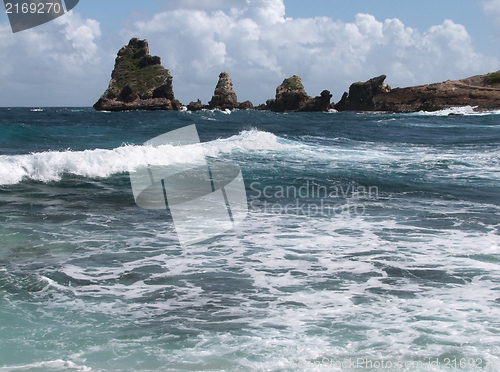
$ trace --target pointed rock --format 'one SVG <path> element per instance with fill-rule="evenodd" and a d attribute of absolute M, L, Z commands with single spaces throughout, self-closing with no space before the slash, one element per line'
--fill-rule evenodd
<path fill-rule="evenodd" d="M 148 41 L 132 38 L 129 43 L 118 51 L 115 65 L 108 88 L 98 101 L 92 106 L 99 111 L 153 110 L 179 110 L 183 107 L 180 102 L 175 99 L 172 84 L 172 77 L 169 71 L 162 66 L 160 57 L 150 55 Z"/>
<path fill-rule="evenodd" d="M 233 89 L 233 84 L 227 72 L 220 73 L 218 82 L 211 100 L 208 105 L 210 109 L 221 109 L 221 110 L 238 108 L 239 105 L 237 100 L 237 96 Z"/>

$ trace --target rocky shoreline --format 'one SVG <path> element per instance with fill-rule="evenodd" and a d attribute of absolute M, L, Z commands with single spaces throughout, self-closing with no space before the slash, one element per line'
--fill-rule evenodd
<path fill-rule="evenodd" d="M 295 75 L 286 79 L 277 87 L 275 98 L 267 100 L 265 104 L 254 106 L 250 101 L 238 102 L 229 73 L 225 72 L 221 73 L 212 98 L 206 106 L 199 100 L 184 106 L 175 98 L 172 84 L 173 78 L 168 70 L 162 66 L 160 57 L 150 55 L 147 41 L 134 38 L 118 52 L 108 89 L 93 106 L 98 111 L 156 110 L 186 110 L 197 111 L 205 109 L 246 109 L 267 110 L 277 112 L 326 112 L 333 109 L 340 111 L 376 111 L 402 113 L 425 111 L 432 111 L 461 106 L 473 106 L 477 110 L 500 109 L 500 71 L 484 75 L 479 75 L 460 80 L 403 88 L 391 89 L 385 82 L 386 76 L 382 75 L 363 82 L 353 83 L 337 104 L 330 102 L 332 97 L 329 91 L 325 89 L 318 97 L 310 97 L 306 92 L 299 76 Z"/>
<path fill-rule="evenodd" d="M 478 110 L 488 110 L 500 108 L 500 72 L 483 75 L 479 75 L 456 81 L 449 80 L 444 82 L 404 88 L 391 89 L 388 85 L 384 83 L 385 75 L 373 78 L 366 82 L 360 82 L 352 84 L 348 92 L 344 93 L 342 99 L 333 107 L 339 111 L 380 111 L 400 113 L 406 113 L 424 111 L 436 111 L 452 107 L 471 106 Z"/>

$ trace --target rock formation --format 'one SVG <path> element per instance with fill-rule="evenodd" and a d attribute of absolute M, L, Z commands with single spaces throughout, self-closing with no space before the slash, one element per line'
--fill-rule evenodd
<path fill-rule="evenodd" d="M 284 80 L 282 84 L 277 87 L 276 92 L 276 98 L 268 100 L 265 106 L 259 106 L 258 109 L 265 109 L 277 112 L 298 111 L 327 111 L 329 107 L 332 96 L 328 90 L 323 91 L 319 97 L 311 98 L 306 92 L 299 76 L 293 74 L 293 76 Z"/>
<path fill-rule="evenodd" d="M 403 113 L 407 112 L 432 111 L 461 106 L 477 106 L 477 110 L 494 109 L 500 108 L 500 71 L 484 75 L 479 75 L 464 79 L 411 87 L 391 89 L 384 81 L 387 77 L 384 75 L 362 82 L 355 83 L 350 86 L 349 93 L 345 93 L 340 101 L 333 107 L 339 111 L 385 111 Z"/>
<path fill-rule="evenodd" d="M 316 98 L 311 98 L 302 105 L 297 111 L 302 112 L 327 112 L 330 108 L 330 102 L 332 95 L 329 90 L 325 90 L 321 92 L 320 96 L 314 97 Z"/>
<path fill-rule="evenodd" d="M 237 96 L 233 88 L 233 84 L 228 73 L 224 72 L 220 73 L 218 82 L 215 89 L 214 94 L 208 105 L 203 105 L 199 99 L 195 102 L 191 102 L 187 107 L 189 111 L 198 111 L 204 109 L 218 109 L 223 110 L 230 109 L 228 110 L 237 109 L 252 109 L 253 105 L 249 100 L 242 103 L 237 102 Z"/>
<path fill-rule="evenodd" d="M 226 109 L 233 109 L 238 107 L 237 95 L 233 89 L 233 84 L 227 72 L 220 73 L 218 82 L 211 100 L 208 105 L 210 109 L 215 109 L 215 108 L 223 110 Z"/>
<path fill-rule="evenodd" d="M 433 111 L 458 106 L 474 106 L 477 110 L 500 109 L 500 71 L 484 75 L 479 75 L 460 80 L 403 88 L 391 89 L 385 82 L 386 76 L 382 75 L 363 82 L 353 83 L 337 104 L 329 104 L 332 96 L 326 89 L 317 97 L 312 98 L 306 92 L 299 76 L 295 75 L 286 79 L 276 88 L 276 97 L 255 108 L 249 100 L 239 104 L 228 72 L 221 73 L 213 96 L 208 105 L 203 105 L 200 100 L 189 104 L 188 109 L 194 111 L 205 109 L 248 109 L 271 110 L 276 112 L 327 111 L 330 107 L 340 111 L 377 111 L 400 112 Z M 108 88 L 94 105 L 95 110 L 119 111 L 130 110 L 183 110 L 182 104 L 175 99 L 172 84 L 172 77 L 169 71 L 162 66 L 160 57 L 150 55 L 147 41 L 132 38 L 128 44 L 119 50 Z"/>
<path fill-rule="evenodd" d="M 299 76 L 293 75 L 292 77 L 284 79 L 283 83 L 276 88 L 276 98 L 268 100 L 266 101 L 267 109 L 278 112 L 293 111 L 298 110 L 304 103 L 310 99 L 306 92 Z"/>
<path fill-rule="evenodd" d="M 190 102 L 187 106 L 187 109 L 190 111 L 199 111 L 203 109 L 207 109 L 208 107 L 209 106 L 204 106 L 200 100 L 198 99 L 195 103 L 194 101 Z"/>
<path fill-rule="evenodd" d="M 160 57 L 150 55 L 147 41 L 136 38 L 132 38 L 127 46 L 120 49 L 117 56 L 108 89 L 94 105 L 95 109 L 101 111 L 150 110 L 179 110 L 183 107 L 180 102 L 175 99 L 172 84 L 172 77 L 169 71 L 162 66 Z"/>
<path fill-rule="evenodd" d="M 254 109 L 254 106 L 252 102 L 248 100 L 245 101 L 240 103 L 238 108 L 242 110 L 253 109 Z"/>

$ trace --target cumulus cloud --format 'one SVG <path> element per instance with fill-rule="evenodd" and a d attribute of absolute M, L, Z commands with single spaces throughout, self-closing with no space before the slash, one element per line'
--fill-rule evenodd
<path fill-rule="evenodd" d="M 174 77 L 174 88 L 177 96 L 186 103 L 197 98 L 208 101 L 213 91 L 219 71 L 229 71 L 240 100 L 249 99 L 256 103 L 260 103 L 273 96 L 275 87 L 286 77 L 296 74 L 300 75 L 309 94 L 317 96 L 324 88 L 334 92 L 334 100 L 338 100 L 343 91 L 354 81 L 363 80 L 382 74 L 388 74 L 388 83 L 393 86 L 405 86 L 459 78 L 490 71 L 498 68 L 499 62 L 475 51 L 472 40 L 464 26 L 447 20 L 422 32 L 406 26 L 398 19 L 378 20 L 370 14 L 357 14 L 352 22 L 346 23 L 323 17 L 297 19 L 285 18 L 285 8 L 282 0 L 250 0 L 231 2 L 225 0 L 185 1 L 173 1 L 175 6 L 147 20 L 138 21 L 123 32 L 124 38 L 135 36 L 148 39 L 152 52 L 161 56 L 165 66 L 170 69 Z M 215 5 L 227 7 L 232 4 L 231 8 L 224 11 L 211 9 Z"/>
<path fill-rule="evenodd" d="M 100 59 L 98 46 L 95 42 L 101 35 L 100 26 L 97 21 L 89 19 L 84 20 L 76 13 L 70 12 L 42 26 L 18 33 L 13 34 L 8 24 L 0 25 L 0 83 L 2 87 L 2 96 L 0 96 L 0 104 L 7 106 L 19 104 L 44 106 L 49 105 L 76 105 L 80 102 L 90 99 L 90 94 L 99 94 L 93 88 L 104 77 L 100 67 Z M 109 71 L 104 74 L 109 77 Z"/>
<path fill-rule="evenodd" d="M 496 26 L 500 28 L 500 0 L 489 0 L 483 2 L 483 8 L 485 12 L 488 16 L 492 17 Z"/>
<path fill-rule="evenodd" d="M 496 15 L 500 15 L 500 0 L 489 0 L 483 2 L 484 11 L 493 13 Z"/>
<path fill-rule="evenodd" d="M 247 0 L 169 0 L 165 7 L 168 9 L 218 9 L 235 7 L 244 6 Z"/>
<path fill-rule="evenodd" d="M 174 75 L 174 90 L 177 98 L 186 104 L 199 98 L 204 102 L 209 102 L 221 70 L 230 72 L 240 102 L 249 98 L 256 105 L 274 96 L 276 86 L 286 77 L 296 74 L 300 75 L 309 95 L 317 95 L 324 89 L 330 89 L 336 102 L 352 82 L 365 80 L 381 74 L 388 75 L 387 83 L 394 87 L 413 85 L 460 78 L 500 69 L 498 59 L 477 53 L 465 26 L 447 20 L 426 30 L 419 30 L 409 27 L 397 19 L 380 20 L 369 14 L 356 14 L 350 22 L 337 21 L 327 17 L 286 19 L 284 0 L 169 0 L 162 12 L 124 25 L 118 35 L 107 35 L 98 43 L 101 33 L 98 21 L 83 18 L 72 12 L 45 25 L 13 35 L 8 24 L 0 25 L 0 83 L 8 96 L 0 96 L 0 105 L 10 105 L 14 102 L 30 105 L 92 105 L 107 87 L 117 50 L 132 37 L 146 38 L 149 42 L 151 53 L 160 56 L 163 64 Z M 496 9 L 500 12 L 500 0 L 489 0 L 483 5 L 492 11 Z"/>

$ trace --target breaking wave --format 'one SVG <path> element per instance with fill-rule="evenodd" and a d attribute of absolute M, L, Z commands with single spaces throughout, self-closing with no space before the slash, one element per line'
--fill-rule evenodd
<path fill-rule="evenodd" d="M 24 180 L 32 180 L 42 182 L 50 182 L 59 181 L 64 174 L 69 174 L 86 177 L 109 177 L 114 174 L 123 173 L 145 164 L 158 165 L 165 165 L 189 163 L 193 162 L 197 159 L 192 150 L 192 146 L 202 146 L 206 155 L 216 157 L 220 154 L 234 151 L 275 150 L 280 148 L 278 137 L 271 133 L 255 130 L 249 130 L 226 139 L 220 139 L 205 143 L 181 147 L 166 145 L 156 147 L 140 145 L 126 145 L 113 149 L 99 149 L 80 151 L 51 151 L 21 155 L 6 155 L 0 156 L 0 185 L 10 185 L 18 183 Z"/>

